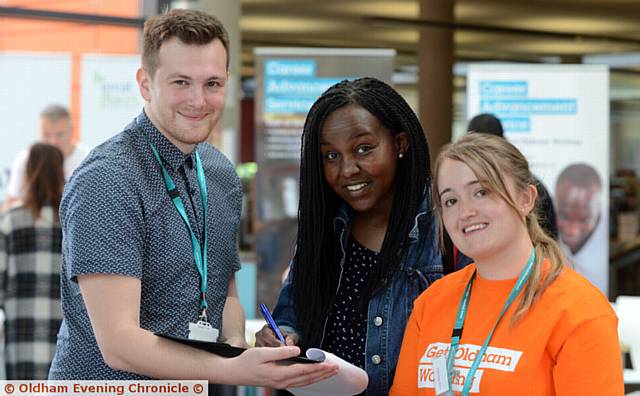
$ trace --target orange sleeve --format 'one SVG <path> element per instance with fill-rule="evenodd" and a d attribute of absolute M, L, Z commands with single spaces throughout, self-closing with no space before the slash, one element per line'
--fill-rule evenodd
<path fill-rule="evenodd" d="M 617 332 L 617 317 L 607 315 L 582 323 L 569 334 L 557 356 L 556 364 L 553 370 L 554 384 L 557 395 L 605 396 L 624 395 L 623 372 L 621 354 Z"/>
<path fill-rule="evenodd" d="M 390 392 L 390 396 L 407 396 L 418 395 L 418 373 L 418 363 L 421 355 L 417 355 L 417 349 L 420 327 L 418 322 L 422 319 L 422 303 L 425 298 L 418 298 L 414 304 L 414 309 L 409 319 L 406 327 L 392 386 Z"/>

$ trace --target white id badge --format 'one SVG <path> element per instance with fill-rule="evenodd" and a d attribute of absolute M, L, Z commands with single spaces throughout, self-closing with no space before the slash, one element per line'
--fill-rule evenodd
<path fill-rule="evenodd" d="M 447 371 L 447 363 L 446 359 L 443 354 L 437 357 L 432 359 L 434 374 L 434 380 L 435 392 L 437 396 L 450 395 L 450 391 L 448 378 Z"/>
<path fill-rule="evenodd" d="M 189 332 L 188 339 L 192 340 L 212 342 L 216 342 L 218 338 L 219 333 L 218 329 L 213 328 L 209 323 L 201 320 L 196 323 L 189 322 Z"/>

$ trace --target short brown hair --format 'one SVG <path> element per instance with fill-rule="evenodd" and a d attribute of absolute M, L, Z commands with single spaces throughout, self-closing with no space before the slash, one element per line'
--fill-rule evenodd
<path fill-rule="evenodd" d="M 217 39 L 221 41 L 226 51 L 227 56 L 226 65 L 228 70 L 229 64 L 229 40 L 227 32 L 219 19 L 209 14 L 195 10 L 173 9 L 164 14 L 151 17 L 144 23 L 144 36 L 142 58 L 142 66 L 149 74 L 154 75 L 158 65 L 158 53 L 163 42 L 175 37 L 185 44 L 206 45 Z"/>

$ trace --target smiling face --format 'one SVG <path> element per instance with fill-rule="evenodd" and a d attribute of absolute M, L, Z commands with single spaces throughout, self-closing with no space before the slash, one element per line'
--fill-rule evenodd
<path fill-rule="evenodd" d="M 393 201 L 395 186 L 395 176 L 398 163 L 398 154 L 406 152 L 408 145 L 407 136 L 405 132 L 394 135 L 372 114 L 360 106 L 348 105 L 337 110 L 330 114 L 325 121 L 320 136 L 320 144 L 325 180 L 336 193 L 341 198 L 359 214 L 367 213 L 388 215 Z"/>
<path fill-rule="evenodd" d="M 507 203 L 498 192 L 492 191 L 474 173 L 470 167 L 461 161 L 445 158 L 439 167 L 437 177 L 443 223 L 453 242 L 463 253 L 477 261 L 489 261 L 512 250 L 516 245 L 514 241 L 529 240 L 524 218 L 535 205 L 535 187 L 518 193 L 509 177 L 505 177 L 509 195 L 520 209 L 520 213 Z"/>
<path fill-rule="evenodd" d="M 164 135 L 184 153 L 190 153 L 196 144 L 205 141 L 218 123 L 222 115 L 226 93 L 227 71 L 226 65 L 227 53 L 221 41 L 216 39 L 205 45 L 187 45 L 175 37 L 168 40 L 161 45 L 158 55 L 158 65 L 153 76 L 143 69 L 138 70 L 137 78 L 141 93 L 146 101 L 145 110 L 150 119 L 160 132 Z"/>

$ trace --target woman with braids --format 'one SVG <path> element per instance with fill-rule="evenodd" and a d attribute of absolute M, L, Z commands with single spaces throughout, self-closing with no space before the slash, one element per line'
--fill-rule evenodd
<path fill-rule="evenodd" d="M 24 197 L 21 203 L 0 217 L 0 306 L 5 310 L 5 361 L 7 380 L 47 380 L 49 367 L 55 351 L 57 333 L 62 320 L 60 300 L 60 277 L 62 233 L 58 216 L 58 211 L 65 180 L 63 164 L 64 160 L 63 153 L 57 148 L 48 144 L 38 143 L 30 148 L 25 171 Z"/>
<path fill-rule="evenodd" d="M 330 88 L 312 105 L 303 130 L 297 246 L 290 271 L 274 311 L 274 318 L 286 337 L 287 344 L 300 344 L 303 348 L 320 347 L 365 370 L 370 378 L 366 395 L 387 395 L 393 378 L 404 329 L 416 297 L 442 274 L 441 256 L 438 247 L 437 229 L 429 196 L 430 166 L 427 141 L 415 114 L 399 94 L 386 84 L 374 78 L 363 78 L 352 81 L 343 81 Z M 258 346 L 279 346 L 271 330 L 265 326 L 256 336 Z"/>
<path fill-rule="evenodd" d="M 457 142 L 443 148 L 436 161 L 433 200 L 446 230 L 462 253 L 474 259 L 475 263 L 438 281 L 417 299 L 406 329 L 391 396 L 430 395 L 623 395 L 621 354 L 617 335 L 617 319 L 608 301 L 597 288 L 568 266 L 557 243 L 541 229 L 534 209 L 537 196 L 535 181 L 522 154 L 504 138 L 486 134 L 468 134 Z"/>

